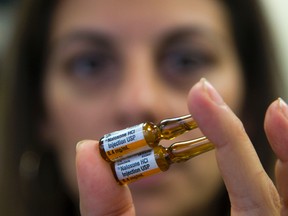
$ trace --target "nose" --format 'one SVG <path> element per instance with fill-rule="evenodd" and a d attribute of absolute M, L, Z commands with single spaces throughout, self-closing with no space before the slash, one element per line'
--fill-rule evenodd
<path fill-rule="evenodd" d="M 164 114 L 165 116 L 165 101 L 162 100 L 165 93 L 165 89 L 161 83 L 161 80 L 159 76 L 157 76 L 157 69 L 153 60 L 152 55 L 149 55 L 149 52 L 139 49 L 134 52 L 129 51 L 130 55 L 126 59 L 123 71 L 123 75 L 121 83 L 117 93 L 117 115 L 118 123 L 124 126 L 136 124 L 146 121 L 159 121 Z"/>

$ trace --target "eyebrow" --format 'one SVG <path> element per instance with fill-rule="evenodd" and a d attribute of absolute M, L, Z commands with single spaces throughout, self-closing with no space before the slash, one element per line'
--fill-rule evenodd
<path fill-rule="evenodd" d="M 186 38 L 190 39 L 199 39 L 207 41 L 213 44 L 218 44 L 222 45 L 225 41 L 224 37 L 221 35 L 207 28 L 200 26 L 184 26 L 186 27 L 182 27 L 174 29 L 173 29 L 165 33 L 162 39 L 164 38 L 165 39 L 161 41 L 160 46 L 165 46 L 165 45 L 177 42 L 182 41 Z"/>
<path fill-rule="evenodd" d="M 101 48 L 106 49 L 111 49 L 113 46 L 113 42 L 112 38 L 108 35 L 104 34 L 100 32 L 88 30 L 77 30 L 70 33 L 59 39 L 52 42 L 51 50 L 58 49 L 56 48 L 68 46 L 76 42 L 84 42 L 90 44 L 92 46 L 96 45 Z"/>

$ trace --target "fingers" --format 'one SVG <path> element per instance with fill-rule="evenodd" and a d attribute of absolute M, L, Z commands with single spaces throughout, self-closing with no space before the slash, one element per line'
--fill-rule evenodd
<path fill-rule="evenodd" d="M 279 204 L 276 189 L 266 174 L 250 141 L 240 121 L 228 107 L 224 102 L 220 96 L 211 85 L 207 81 L 203 79 L 191 89 L 188 99 L 188 106 L 191 113 L 197 122 L 204 135 L 208 137 L 216 146 L 216 156 L 219 168 L 228 191 L 232 207 L 232 212 L 242 213 L 246 214 L 251 213 L 257 213 L 260 215 L 275 215 Z"/>
<path fill-rule="evenodd" d="M 98 146 L 98 142 L 90 140 L 91 141 L 84 141 L 80 142 L 77 146 L 76 165 L 78 182 L 80 197 L 80 207 L 82 216 L 97 215 L 135 215 L 134 208 L 131 195 L 129 190 L 127 186 L 121 186 L 117 184 L 111 171 L 110 165 L 102 159 L 100 155 Z"/>
<path fill-rule="evenodd" d="M 264 126 L 266 134 L 270 144 L 278 159 L 279 159 L 276 164 L 275 171 L 276 177 L 276 181 L 278 188 L 282 201 L 283 206 L 282 215 L 288 215 L 288 133 L 287 135 L 288 129 L 288 107 L 286 103 L 281 99 L 277 99 L 279 100 L 273 102 L 268 109 L 265 117 L 265 121 Z"/>

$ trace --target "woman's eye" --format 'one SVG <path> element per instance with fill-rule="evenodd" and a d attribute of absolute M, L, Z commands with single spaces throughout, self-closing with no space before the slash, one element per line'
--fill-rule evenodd
<path fill-rule="evenodd" d="M 86 79 L 96 78 L 100 78 L 107 74 L 107 73 L 111 72 L 113 65 L 114 67 L 114 62 L 112 58 L 108 55 L 103 53 L 99 54 L 100 53 L 93 53 L 91 54 L 83 54 L 72 58 L 68 61 L 66 69 L 69 75 L 71 76 L 75 76 L 75 78 Z"/>
<path fill-rule="evenodd" d="M 159 71 L 164 80 L 170 85 L 175 87 L 175 88 L 187 90 L 197 80 L 206 75 L 205 73 L 213 70 L 214 63 L 216 62 L 214 56 L 206 51 L 201 50 L 197 49 L 180 48 L 174 49 L 169 50 L 161 55 L 158 61 L 159 67 Z"/>
<path fill-rule="evenodd" d="M 173 51 L 166 54 L 162 59 L 162 69 L 166 72 L 167 72 L 171 75 L 179 75 L 181 76 L 190 75 L 194 72 L 203 69 L 208 66 L 212 63 L 212 59 L 207 55 L 198 51 L 191 51 L 187 50 L 189 51 Z"/>

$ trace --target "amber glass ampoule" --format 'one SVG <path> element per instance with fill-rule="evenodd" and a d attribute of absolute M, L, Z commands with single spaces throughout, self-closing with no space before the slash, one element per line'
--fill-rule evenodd
<path fill-rule="evenodd" d="M 127 156 L 131 155 L 153 148 L 159 144 L 160 140 L 165 139 L 170 140 L 182 134 L 187 131 L 197 128 L 197 124 L 191 116 L 192 115 L 187 115 L 179 117 L 162 120 L 159 124 L 155 124 L 150 122 L 143 123 L 129 128 L 104 135 L 100 140 L 99 144 L 100 152 L 102 156 L 106 161 L 110 162 L 115 161 Z"/>
<path fill-rule="evenodd" d="M 214 145 L 205 137 L 200 138 L 188 141 L 175 143 L 167 148 L 159 145 L 152 149 L 131 156 L 127 158 L 122 159 L 111 164 L 112 170 L 115 178 L 119 184 L 128 184 L 135 181 L 148 176 L 158 173 L 162 171 L 167 171 L 171 164 L 186 161 L 198 155 L 208 151 L 214 149 Z"/>

